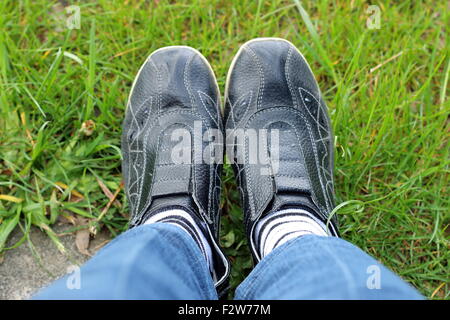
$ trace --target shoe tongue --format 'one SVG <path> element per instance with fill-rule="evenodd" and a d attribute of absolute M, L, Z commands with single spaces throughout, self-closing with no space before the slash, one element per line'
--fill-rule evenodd
<path fill-rule="evenodd" d="M 206 223 L 203 220 L 196 209 L 197 207 L 191 197 L 187 195 L 171 195 L 169 196 L 163 196 L 153 199 L 152 203 L 150 207 L 147 211 L 145 215 L 144 221 L 148 219 L 151 216 L 157 213 L 177 209 L 182 210 L 190 214 L 190 215 L 196 223 L 204 233 L 206 235 L 208 231 Z"/>
<path fill-rule="evenodd" d="M 303 208 L 312 213 L 316 216 L 320 218 L 320 215 L 318 214 L 319 210 L 313 202 L 308 194 L 304 193 L 279 193 L 275 198 L 273 204 L 267 213 L 292 208 Z"/>
<path fill-rule="evenodd" d="M 165 196 L 162 196 L 154 198 L 150 207 L 147 211 L 148 213 L 152 214 L 163 211 L 174 209 L 180 209 L 191 213 L 193 212 L 192 208 L 196 208 L 195 204 L 189 195 L 169 195 Z"/>

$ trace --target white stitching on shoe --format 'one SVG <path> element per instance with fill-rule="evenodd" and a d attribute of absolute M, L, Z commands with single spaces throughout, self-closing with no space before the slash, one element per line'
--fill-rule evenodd
<path fill-rule="evenodd" d="M 276 110 L 280 110 L 287 109 L 299 115 L 303 120 L 306 124 L 307 130 L 308 128 L 309 138 L 313 148 L 314 155 L 314 159 L 317 167 L 320 168 L 319 159 L 316 147 L 309 122 L 303 114 L 298 110 L 294 108 L 290 107 L 274 107 L 262 110 L 257 112 L 250 117 L 247 122 L 247 128 L 250 122 L 258 115 L 263 113 L 272 112 Z M 319 172 L 319 179 L 322 189 L 324 193 L 326 205 L 327 208 L 324 211 L 324 209 L 317 200 L 317 198 L 313 189 L 312 195 L 316 205 L 320 208 L 324 215 L 327 211 L 327 210 L 331 210 L 330 206 L 331 206 L 328 202 L 328 195 L 324 187 L 321 175 Z M 299 142 L 301 141 L 295 125 L 288 120 L 283 120 L 294 128 L 295 128 L 295 133 Z M 245 177 L 249 177 L 248 170 L 245 168 L 248 166 L 244 166 Z M 250 177 L 250 186 L 253 186 L 252 182 Z M 300 144 L 303 156 L 304 157 L 303 149 Z M 248 162 L 248 158 L 246 155 L 246 165 Z M 256 213 L 254 206 L 253 208 L 254 215 Z M 307 176 L 309 180 L 310 179 L 308 174 Z M 311 185 L 311 181 L 309 181 Z"/>
<path fill-rule="evenodd" d="M 228 99 L 230 107 L 230 112 L 227 118 L 226 122 L 230 121 L 230 117 L 231 118 L 234 129 L 233 128 L 233 132 L 237 126 L 238 127 L 239 125 L 243 120 L 249 109 L 250 103 L 251 105 L 253 95 L 253 91 L 250 91 L 250 92 L 243 94 L 238 98 L 234 104 L 231 104 L 231 101 Z M 240 104 L 242 109 L 244 104 L 245 106 L 245 111 L 238 123 L 237 124 L 234 118 L 235 112 L 234 113 L 235 108 Z"/>
<path fill-rule="evenodd" d="M 325 131 L 326 129 L 318 122 L 319 112 L 324 112 L 322 105 L 315 96 L 310 92 L 304 88 L 298 87 L 298 89 L 303 106 L 319 127 L 318 130 L 320 139 L 325 149 L 325 153 L 322 159 L 322 166 L 318 165 L 318 168 L 323 169 L 323 162 L 328 154 L 328 150 L 324 142 L 326 138 L 322 137 L 320 130 L 321 126 Z M 289 48 L 288 58 L 285 65 L 285 74 L 288 85 L 291 95 L 294 100 L 294 105 L 298 109 L 301 107 L 299 106 L 297 96 L 294 90 L 291 80 L 289 76 L 289 64 L 293 47 L 291 45 Z M 302 93 L 302 89 L 309 94 L 315 99 L 318 104 L 318 114 L 316 119 L 309 110 L 304 101 L 304 97 Z M 319 177 L 325 198 L 325 202 L 329 211 L 331 206 L 331 196 L 328 192 L 328 188 L 326 186 L 324 190 L 322 179 L 322 175 L 319 173 Z M 312 195 L 315 203 L 322 211 L 326 211 L 321 206 L 317 200 L 316 196 L 313 191 Z M 312 143 L 314 147 L 314 151 L 316 155 L 316 153 L 314 139 L 312 139 Z M 308 130 L 311 137 L 311 130 L 308 124 Z M 309 123 L 304 117 L 302 114 L 302 118 L 304 118 L 305 122 Z M 326 115 L 324 115 L 324 119 L 327 119 Z M 329 182 L 327 178 L 327 186 Z M 309 174 L 308 177 L 309 180 Z"/>
<path fill-rule="evenodd" d="M 158 87 L 157 96 L 157 110 L 158 114 L 159 114 L 161 107 L 161 94 L 162 90 L 161 85 L 161 75 L 160 71 L 154 62 L 150 57 L 148 60 L 156 70 Z"/>
<path fill-rule="evenodd" d="M 139 196 L 136 204 L 132 206 L 132 212 L 134 212 L 132 222 L 133 224 L 142 215 L 149 203 L 151 197 L 148 197 L 146 203 L 140 211 L 139 208 L 141 204 L 141 199 L 143 184 L 143 169 L 140 174 L 135 168 L 138 184 L 138 192 Z M 147 163 L 148 145 L 147 141 L 149 141 L 148 137 L 151 132 L 151 129 L 146 131 L 142 140 L 143 148 L 143 154 L 144 158 L 143 167 L 145 168 Z M 147 128 L 153 127 L 153 123 L 157 122 L 161 117 L 170 114 L 179 114 L 181 111 L 168 111 L 170 112 L 161 113 L 156 117 L 151 120 L 153 121 L 147 120 L 145 127 L 149 127 Z M 158 154 L 160 145 L 160 140 L 161 136 L 158 136 L 157 145 L 156 144 L 157 149 L 155 154 Z M 152 172 L 150 176 L 153 177 L 155 172 L 156 166 L 154 166 Z M 188 110 L 181 112 L 183 113 L 196 114 Z M 150 187 L 149 194 L 151 194 L 153 186 L 153 182 Z M 139 210 L 137 213 L 136 210 Z"/>
<path fill-rule="evenodd" d="M 264 93 L 265 80 L 263 71 L 262 66 L 255 52 L 248 46 L 244 46 L 243 49 L 247 51 L 252 57 L 252 61 L 256 63 L 259 69 L 260 81 L 261 81 L 258 89 L 257 110 L 259 110 L 262 101 L 262 97 Z M 246 179 L 248 184 L 251 186 L 247 191 L 249 202 L 253 212 L 252 216 L 256 215 L 256 201 L 254 195 L 252 191 L 253 181 L 251 175 L 245 174 Z M 244 150 L 247 150 L 247 138 L 244 141 Z M 247 151 L 245 157 L 247 163 L 249 163 L 249 156 Z M 244 171 L 245 173 L 245 166 Z"/>
<path fill-rule="evenodd" d="M 262 65 L 258 57 L 254 51 L 254 50 L 249 47 L 250 46 L 246 46 L 245 45 L 244 50 L 248 50 L 252 57 L 252 61 L 256 62 L 257 65 L 259 69 L 260 78 L 261 82 L 259 88 L 258 88 L 260 92 L 258 94 L 257 103 L 257 107 L 258 111 L 261 106 L 262 102 L 262 98 L 265 90 L 265 79 L 263 70 Z"/>
<path fill-rule="evenodd" d="M 133 161 L 132 156 L 131 147 L 139 149 L 139 143 L 138 136 L 143 132 L 143 128 L 148 124 L 149 118 L 146 119 L 144 125 L 140 129 L 139 122 L 136 117 L 136 115 L 144 106 L 150 100 L 150 109 L 153 103 L 153 96 L 149 96 L 149 97 L 145 99 L 143 103 L 139 106 L 137 112 L 136 110 L 136 114 L 130 100 L 129 107 L 130 113 L 132 117 L 132 124 L 134 123 L 137 129 L 133 129 L 133 125 L 130 126 L 130 131 L 128 135 L 127 134 L 127 139 L 129 139 L 132 131 L 135 130 L 135 134 L 134 138 L 131 142 L 127 141 L 128 150 L 129 158 L 129 167 L 128 171 L 134 170 L 135 174 L 137 177 L 135 181 L 130 185 L 130 180 L 131 174 L 128 174 L 128 180 L 127 184 L 130 186 L 127 190 L 131 190 L 136 183 L 139 191 L 142 177 L 142 174 L 139 174 L 139 171 L 137 167 L 137 163 L 142 155 L 144 159 L 144 165 L 146 162 L 146 154 L 141 154 L 143 153 L 138 154 L 137 158 Z M 134 204 L 131 205 L 131 211 L 135 210 Z M 140 192 L 137 193 L 140 194 Z"/>
<path fill-rule="evenodd" d="M 208 109 L 202 96 L 202 95 L 207 97 L 207 99 L 209 99 L 214 108 L 215 106 L 217 109 L 216 104 L 211 97 L 207 94 L 199 90 L 197 92 L 198 94 L 202 105 L 210 117 L 214 122 L 217 127 L 219 127 L 218 120 L 215 119 Z"/>
<path fill-rule="evenodd" d="M 288 85 L 289 90 L 291 94 L 291 96 L 293 100 L 294 106 L 299 107 L 298 100 L 293 88 L 292 82 L 289 75 L 289 64 L 291 60 L 293 50 L 292 46 L 289 46 L 289 48 L 287 58 L 285 64 L 285 74 Z"/>
<path fill-rule="evenodd" d="M 318 105 L 318 110 L 317 112 L 319 117 L 320 112 L 324 113 L 322 106 L 320 102 L 312 93 L 307 90 L 303 88 L 299 88 L 300 95 L 302 99 L 302 102 L 304 107 L 312 118 L 314 119 L 321 142 L 324 149 L 324 155 L 320 161 L 322 165 L 317 166 L 319 169 L 323 170 L 325 165 L 324 163 L 328 155 L 328 149 L 325 143 L 325 139 L 322 135 L 320 129 L 321 127 L 325 130 L 329 131 L 319 123 L 318 117 L 314 118 L 309 109 L 304 101 L 304 96 L 302 90 L 306 92 L 311 95 Z M 326 201 L 327 209 L 331 211 L 332 210 L 331 205 L 331 197 L 328 193 L 328 188 L 323 186 L 322 177 L 326 173 L 322 172 L 322 175 L 319 175 L 324 194 L 326 197 Z M 328 184 L 328 180 L 327 182 L 326 186 Z"/>
<path fill-rule="evenodd" d="M 195 100 L 194 95 L 193 95 L 191 90 L 190 81 L 188 77 L 188 71 L 190 68 L 191 64 L 193 60 L 196 56 L 196 54 L 193 54 L 188 60 L 185 65 L 184 70 L 184 83 L 185 87 L 188 92 L 190 99 L 191 104 L 191 108 L 194 109 L 195 104 Z"/>
<path fill-rule="evenodd" d="M 308 113 L 315 121 L 318 127 L 322 128 L 323 130 L 328 131 L 328 129 L 323 126 L 319 121 L 320 113 L 324 113 L 322 106 L 320 102 L 311 92 L 304 88 L 300 87 L 299 88 L 300 96 L 302 99 L 302 103 L 306 109 Z M 313 98 L 316 102 L 318 106 L 317 113 L 316 117 L 314 117 L 307 106 L 306 105 L 304 101 L 305 97 L 302 92 L 303 91 L 304 91 L 313 97 Z"/>
<path fill-rule="evenodd" d="M 324 119 L 328 119 L 324 113 L 323 107 L 319 100 L 310 92 L 306 89 L 298 86 L 298 92 L 299 90 L 301 100 L 304 108 L 311 117 L 316 123 L 320 139 L 319 140 L 322 144 L 324 148 L 324 156 L 320 161 L 322 165 L 318 165 L 318 170 L 324 170 L 324 162 L 328 154 L 328 150 L 324 140 L 330 137 L 324 138 L 319 128 L 329 131 L 321 125 L 318 119 L 322 112 Z M 305 98 L 302 90 L 309 94 L 316 101 L 318 108 L 316 117 L 313 116 L 304 101 Z M 289 75 L 289 70 L 288 62 L 286 62 L 285 73 L 291 93 L 291 96 L 295 99 L 294 103 L 296 103 L 298 109 L 299 107 L 296 92 L 294 91 Z M 319 177 L 325 198 L 325 202 L 328 210 L 331 210 L 331 196 L 328 192 L 328 188 L 323 186 L 322 177 L 325 173 L 323 172 L 319 176 Z M 316 148 L 315 140 L 312 138 L 313 149 L 316 157 L 318 157 L 318 154 Z M 309 122 L 305 120 L 308 124 L 308 130 L 311 137 L 311 130 L 309 126 Z M 316 200 L 316 205 L 318 205 L 317 198 Z M 290 46 L 290 52 L 293 47 Z M 304 118 L 303 114 L 301 118 Z M 328 184 L 328 178 L 327 180 L 327 186 Z"/>

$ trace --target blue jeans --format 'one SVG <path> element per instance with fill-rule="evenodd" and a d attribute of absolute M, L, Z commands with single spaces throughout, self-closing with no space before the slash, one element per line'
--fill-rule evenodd
<path fill-rule="evenodd" d="M 99 252 L 76 272 L 65 276 L 37 294 L 34 299 L 217 299 L 215 288 L 204 258 L 195 242 L 184 231 L 173 225 L 157 223 L 158 224 L 139 226 L 120 235 Z M 424 299 L 417 291 L 360 249 L 342 239 L 307 235 L 290 241 L 277 248 L 261 261 L 242 284 L 238 287 L 235 295 L 235 299 Z"/>

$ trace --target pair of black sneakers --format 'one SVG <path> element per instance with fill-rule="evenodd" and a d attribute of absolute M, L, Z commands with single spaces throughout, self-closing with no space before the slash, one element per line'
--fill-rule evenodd
<path fill-rule="evenodd" d="M 331 234 L 337 236 L 337 222 L 330 214 L 334 206 L 333 173 L 333 137 L 326 106 L 309 65 L 296 47 L 286 40 L 275 38 L 261 38 L 249 41 L 241 47 L 232 62 L 226 81 L 224 115 L 221 107 L 219 89 L 211 66 L 197 50 L 184 46 L 175 46 L 158 49 L 149 56 L 137 74 L 129 98 L 122 135 L 123 172 L 131 213 L 130 227 L 139 226 L 155 213 L 176 208 L 186 211 L 205 226 L 205 235 L 209 240 L 213 253 L 213 276 L 219 296 L 225 293 L 230 266 L 220 247 L 218 242 L 220 212 L 221 174 L 225 150 L 227 159 L 232 163 L 240 192 L 249 242 L 254 259 L 257 263 L 261 258 L 252 235 L 255 224 L 262 217 L 271 212 L 291 207 L 307 209 L 327 224 Z"/>

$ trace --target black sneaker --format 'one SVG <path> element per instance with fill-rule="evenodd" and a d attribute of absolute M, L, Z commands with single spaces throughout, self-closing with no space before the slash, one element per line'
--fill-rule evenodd
<path fill-rule="evenodd" d="M 241 196 L 248 239 L 256 262 L 260 261 L 260 256 L 253 240 L 253 229 L 257 221 L 268 213 L 290 207 L 304 208 L 313 213 L 324 222 L 328 224 L 330 235 L 338 236 L 337 220 L 329 215 L 334 207 L 333 164 L 333 135 L 326 106 L 309 65 L 296 47 L 284 39 L 270 38 L 262 38 L 249 41 L 240 48 L 233 61 L 228 74 L 225 92 L 225 114 L 227 134 L 226 146 L 228 158 L 232 161 Z"/>
<path fill-rule="evenodd" d="M 122 167 L 131 214 L 130 228 L 143 224 L 149 217 L 164 210 L 181 209 L 189 213 L 201 226 L 213 252 L 213 267 L 212 274 L 219 296 L 224 296 L 228 283 L 229 263 L 220 248 L 218 241 L 220 212 L 219 207 L 221 180 L 223 142 L 220 136 L 216 142 L 218 148 L 208 148 L 211 142 L 202 140 L 203 135 L 210 137 L 213 128 L 222 135 L 223 128 L 218 87 L 213 71 L 205 58 L 195 49 L 183 46 L 174 46 L 159 49 L 152 53 L 140 69 L 132 86 L 123 127 L 122 142 L 123 161 Z M 186 132 L 189 136 L 182 137 Z"/>

